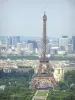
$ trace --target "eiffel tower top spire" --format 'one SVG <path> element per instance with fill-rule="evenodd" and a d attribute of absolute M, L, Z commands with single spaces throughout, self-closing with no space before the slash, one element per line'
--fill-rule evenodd
<path fill-rule="evenodd" d="M 42 55 L 45 59 L 46 55 L 46 25 L 47 17 L 44 11 L 43 20 L 43 39 L 42 43 L 43 41 L 42 48 L 43 46 L 42 51 L 43 54 Z"/>
<path fill-rule="evenodd" d="M 45 20 L 47 20 L 46 12 L 44 10 L 43 20 L 47 21 Z"/>
<path fill-rule="evenodd" d="M 46 48 L 46 43 L 47 45 L 46 41 L 47 43 L 46 39 L 47 41 L 46 36 L 47 32 L 46 31 L 46 25 L 47 17 L 45 12 L 44 10 L 43 21 L 43 27 L 42 40 L 42 54 L 40 55 L 42 55 L 40 59 L 40 62 L 49 62 L 49 60 L 46 56 L 46 50 L 47 52 Z"/>

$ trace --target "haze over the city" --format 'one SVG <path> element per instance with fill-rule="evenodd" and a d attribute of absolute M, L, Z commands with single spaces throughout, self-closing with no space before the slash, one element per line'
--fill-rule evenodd
<path fill-rule="evenodd" d="M 74 29 L 75 25 L 75 0 L 0 0 L 0 35 L 17 35 L 31 37 L 41 37 L 42 33 L 42 18 L 44 11 L 46 11 L 47 19 L 47 33 L 48 37 L 61 37 L 61 35 L 66 35 L 70 36 L 75 35 L 75 27 Z"/>

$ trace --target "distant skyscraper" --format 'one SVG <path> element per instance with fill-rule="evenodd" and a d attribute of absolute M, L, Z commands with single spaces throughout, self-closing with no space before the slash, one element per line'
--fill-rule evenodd
<path fill-rule="evenodd" d="M 17 49 L 21 49 L 21 43 L 17 43 Z"/>
<path fill-rule="evenodd" d="M 36 41 L 28 40 L 28 43 L 32 43 L 33 44 L 33 48 L 37 48 L 37 42 Z"/>
<path fill-rule="evenodd" d="M 26 48 L 26 44 L 27 43 L 23 42 L 22 41 L 21 46 L 24 50 Z"/>
<path fill-rule="evenodd" d="M 13 36 L 12 39 L 13 45 L 17 45 L 15 44 L 20 43 L 20 36 Z"/>
<path fill-rule="evenodd" d="M 20 36 L 16 36 L 17 42 L 18 43 L 20 43 Z"/>
<path fill-rule="evenodd" d="M 68 51 L 68 36 L 61 36 L 63 37 L 59 39 L 59 47 L 65 47 L 65 50 Z"/>
<path fill-rule="evenodd" d="M 47 54 L 50 54 L 51 44 L 49 42 L 47 45 L 47 52 L 46 50 Z"/>
<path fill-rule="evenodd" d="M 1 44 L 5 45 L 7 42 L 7 38 L 8 40 L 7 36 L 0 36 L 0 38 Z"/>
<path fill-rule="evenodd" d="M 73 52 L 75 52 L 75 36 L 72 36 L 72 40 Z"/>
<path fill-rule="evenodd" d="M 68 53 L 72 53 L 72 44 L 68 44 Z"/>
<path fill-rule="evenodd" d="M 21 43 L 17 43 L 17 50 L 19 54 L 21 50 Z"/>
<path fill-rule="evenodd" d="M 10 35 L 8 38 L 8 44 L 11 45 L 12 45 L 12 37 Z"/>
<path fill-rule="evenodd" d="M 13 36 L 12 39 L 12 44 L 15 45 L 16 45 L 16 36 Z"/>
<path fill-rule="evenodd" d="M 28 43 L 28 50 L 32 52 L 33 52 L 33 43 Z"/>

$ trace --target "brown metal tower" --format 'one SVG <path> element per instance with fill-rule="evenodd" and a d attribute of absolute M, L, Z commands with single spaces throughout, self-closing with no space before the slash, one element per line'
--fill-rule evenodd
<path fill-rule="evenodd" d="M 56 82 L 53 76 L 53 71 L 52 73 L 53 70 L 49 62 L 49 60 L 46 56 L 46 25 L 47 17 L 44 11 L 43 20 L 43 34 L 42 47 L 42 55 L 40 59 L 39 58 L 39 63 L 35 70 L 36 70 L 36 72 L 32 80 L 31 81 L 31 87 L 36 88 L 51 88 L 55 86 L 56 84 Z"/>
<path fill-rule="evenodd" d="M 40 62 L 46 62 L 44 61 L 49 62 L 49 60 L 46 56 L 46 39 L 47 41 L 46 36 L 46 25 L 47 17 L 44 11 L 43 20 L 43 32 L 42 36 L 43 34 L 42 39 L 42 54 L 40 55 L 42 55 L 40 59 Z"/>
<path fill-rule="evenodd" d="M 45 13 L 44 11 L 43 22 L 43 50 L 42 48 L 43 58 L 47 57 L 46 56 L 46 27 L 47 15 L 46 17 Z"/>

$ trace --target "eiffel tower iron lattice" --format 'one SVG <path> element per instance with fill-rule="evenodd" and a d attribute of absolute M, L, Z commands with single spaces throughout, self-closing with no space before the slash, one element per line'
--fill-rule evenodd
<path fill-rule="evenodd" d="M 46 25 L 47 17 L 44 11 L 43 20 L 43 33 L 42 46 L 42 52 L 40 60 L 39 58 L 39 63 L 36 69 L 37 69 L 37 74 L 36 72 L 33 78 L 32 78 L 30 87 L 35 88 L 39 88 L 37 89 L 43 88 L 41 89 L 46 88 L 53 88 L 56 84 L 56 82 L 53 76 L 53 69 L 50 64 L 49 61 L 48 57 L 46 55 L 46 40 L 47 42 L 46 35 Z"/>

